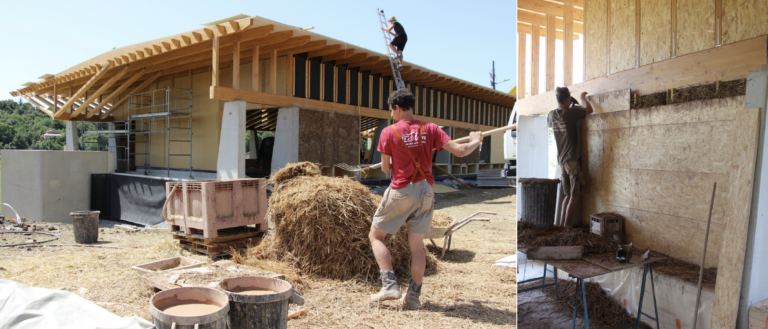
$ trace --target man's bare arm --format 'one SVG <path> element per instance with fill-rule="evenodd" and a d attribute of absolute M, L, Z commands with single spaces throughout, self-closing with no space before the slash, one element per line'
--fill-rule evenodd
<path fill-rule="evenodd" d="M 582 92 L 581 95 L 581 100 L 582 104 L 585 104 L 584 108 L 587 115 L 593 113 L 593 109 L 591 103 L 588 102 L 586 98 L 587 92 Z"/>
<path fill-rule="evenodd" d="M 391 170 L 391 158 L 390 156 L 385 154 L 381 154 L 381 158 L 382 160 L 381 165 L 382 163 L 381 169 L 385 174 L 390 172 Z"/>
<path fill-rule="evenodd" d="M 470 133 L 470 141 L 467 143 L 459 144 L 452 140 L 446 142 L 442 147 L 447 150 L 451 153 L 458 157 L 463 157 L 468 155 L 474 151 L 480 144 L 482 137 L 481 132 L 477 131 Z"/>

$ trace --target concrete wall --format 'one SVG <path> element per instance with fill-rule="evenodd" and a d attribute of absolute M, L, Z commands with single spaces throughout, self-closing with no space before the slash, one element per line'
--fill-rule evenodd
<path fill-rule="evenodd" d="M 274 172 L 285 166 L 286 164 L 299 161 L 299 108 L 295 107 L 281 108 L 278 111 L 278 116 L 276 125 L 274 151 L 271 163 L 271 171 Z"/>
<path fill-rule="evenodd" d="M 1 150 L 0 155 L 2 159 L 2 166 L 1 176 L 3 195 L 3 202 L 12 205 L 19 215 L 35 221 L 58 222 L 71 223 L 70 212 L 90 209 L 90 175 L 96 173 L 114 173 L 114 152 L 84 152 L 21 150 Z"/>

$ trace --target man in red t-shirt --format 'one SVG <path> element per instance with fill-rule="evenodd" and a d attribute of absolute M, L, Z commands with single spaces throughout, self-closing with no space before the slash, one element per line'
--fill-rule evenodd
<path fill-rule="evenodd" d="M 434 207 L 434 195 L 432 189 L 434 182 L 431 172 L 433 148 L 439 150 L 445 149 L 459 157 L 467 156 L 479 146 L 481 139 L 481 132 L 471 132 L 469 144 L 457 144 L 435 124 L 423 122 L 415 119 L 413 112 L 415 97 L 409 90 L 401 89 L 392 93 L 388 100 L 392 117 L 397 123 L 384 129 L 381 133 L 378 148 L 382 155 L 382 171 L 386 173 L 392 172 L 390 187 L 384 193 L 382 201 L 375 214 L 369 236 L 375 257 L 380 268 L 383 287 L 380 292 L 371 296 L 372 302 L 402 298 L 404 306 L 408 308 L 421 308 L 419 297 L 426 263 L 423 242 L 424 235 L 430 231 Z M 407 224 L 409 244 L 412 256 L 411 275 L 408 291 L 404 297 L 401 293 L 392 266 L 391 255 L 384 242 L 386 234 L 395 234 L 403 224 Z"/>

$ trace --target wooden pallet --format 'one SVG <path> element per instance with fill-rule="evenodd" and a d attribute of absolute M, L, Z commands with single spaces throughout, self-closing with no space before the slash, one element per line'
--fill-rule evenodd
<path fill-rule="evenodd" d="M 219 230 L 218 237 L 206 239 L 200 234 L 196 234 L 186 235 L 182 232 L 176 231 L 172 232 L 174 239 L 179 240 L 180 246 L 187 250 L 207 255 L 213 260 L 230 255 L 232 249 L 237 250 L 256 245 L 261 241 L 264 233 L 252 228 L 246 227 L 239 227 L 229 229 Z"/>

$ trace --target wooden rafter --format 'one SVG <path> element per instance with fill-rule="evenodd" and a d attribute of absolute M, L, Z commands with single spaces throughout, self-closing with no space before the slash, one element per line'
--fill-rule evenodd
<path fill-rule="evenodd" d="M 290 54 L 294 54 L 313 51 L 316 50 L 321 49 L 326 46 L 327 40 L 317 40 L 315 41 L 311 41 L 301 46 L 285 49 L 278 51 L 278 56 L 282 56 Z"/>
<path fill-rule="evenodd" d="M 101 110 L 104 105 L 110 102 L 144 74 L 145 70 L 144 67 L 137 72 L 132 75 L 129 79 L 124 82 L 116 89 L 112 93 L 102 100 L 102 101 L 94 110 L 87 114 L 86 118 L 90 118 L 96 114 Z"/>
<path fill-rule="evenodd" d="M 149 78 L 145 80 L 138 86 L 129 92 L 129 95 L 134 94 L 140 92 L 161 76 L 162 72 L 163 71 L 159 71 Z M 102 114 L 100 118 L 105 120 L 110 114 L 121 106 L 128 101 L 130 97 L 125 97 L 113 105 L 111 109 Z"/>
<path fill-rule="evenodd" d="M 86 91 L 96 83 L 109 69 L 110 65 L 104 65 L 101 70 L 97 73 L 82 87 L 71 97 L 59 111 L 55 113 L 55 117 L 59 116 L 65 112 L 67 108 L 71 107 L 76 99 L 84 95 Z"/>
<path fill-rule="evenodd" d="M 535 25 L 546 26 L 546 15 L 524 11 L 522 10 L 518 10 L 518 17 L 517 19 L 518 23 L 524 23 L 530 25 Z M 584 34 L 584 26 L 582 22 L 574 22 L 573 27 L 573 33 L 578 34 Z M 556 17 L 555 27 L 557 31 L 563 32 L 565 27 L 564 26 L 564 21 L 562 17 Z"/>
<path fill-rule="evenodd" d="M 334 61 L 334 60 L 347 58 L 355 54 L 356 50 L 354 48 L 351 48 L 343 50 L 324 56 L 323 57 L 322 61 L 324 62 L 329 61 Z"/>
<path fill-rule="evenodd" d="M 544 14 L 562 17 L 564 13 L 563 4 L 559 3 L 552 2 L 544 0 L 521 0 L 517 2 L 518 9 Z M 584 22 L 584 14 L 582 9 L 578 9 L 574 8 L 574 21 Z"/>
<path fill-rule="evenodd" d="M 32 98 L 26 95 L 22 96 L 37 108 L 40 110 L 53 118 L 54 114 L 53 112 L 49 110 L 47 106 L 42 105 Z"/>
<path fill-rule="evenodd" d="M 332 54 L 342 50 L 342 45 L 338 44 L 334 45 L 331 45 L 315 51 L 309 52 L 308 57 L 309 58 L 311 58 L 323 56 Z"/>
<path fill-rule="evenodd" d="M 77 110 L 72 112 L 71 116 L 76 116 L 83 112 L 90 106 L 110 87 L 123 75 L 127 72 L 129 66 L 123 66 L 119 72 L 113 76 L 104 84 L 98 89 L 88 98 L 83 102 L 83 106 L 79 107 Z"/>

